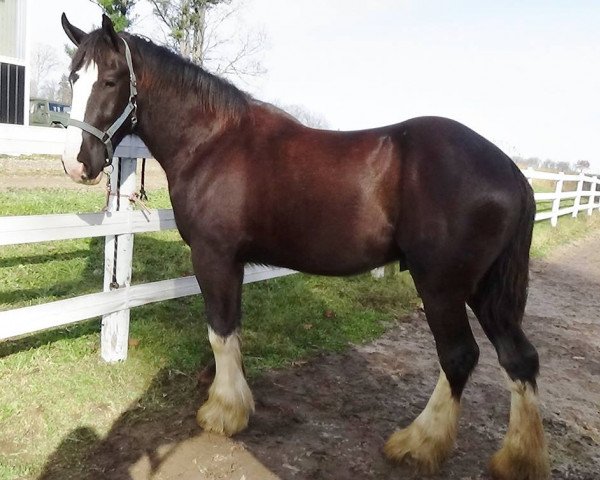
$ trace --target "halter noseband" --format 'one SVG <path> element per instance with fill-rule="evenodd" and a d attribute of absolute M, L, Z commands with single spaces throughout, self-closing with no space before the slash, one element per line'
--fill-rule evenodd
<path fill-rule="evenodd" d="M 130 91 L 129 102 L 122 113 L 105 132 L 102 131 L 86 122 L 71 118 L 69 120 L 69 125 L 79 128 L 89 133 L 97 138 L 104 144 L 106 151 L 105 167 L 112 164 L 114 149 L 112 143 L 112 138 L 116 132 L 131 114 L 131 123 L 134 128 L 137 123 L 137 106 L 136 102 L 137 96 L 137 82 L 132 63 L 130 49 L 125 39 L 121 38 L 125 45 L 125 56 L 129 70 L 130 84 Z"/>

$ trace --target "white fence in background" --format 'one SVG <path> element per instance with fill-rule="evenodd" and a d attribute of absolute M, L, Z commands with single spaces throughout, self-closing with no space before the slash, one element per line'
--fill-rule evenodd
<path fill-rule="evenodd" d="M 0 124 L 0 153 L 10 155 L 25 155 L 36 154 L 59 155 L 63 153 L 66 136 L 66 129 L 24 125 L 18 125 Z"/>
<path fill-rule="evenodd" d="M 529 168 L 523 171 L 523 172 L 530 182 L 536 179 L 556 181 L 555 191 L 547 193 L 535 193 L 535 197 L 536 203 L 552 201 L 552 207 L 550 211 L 539 211 L 536 215 L 536 221 L 545 220 L 550 219 L 552 226 L 557 226 L 559 216 L 572 214 L 572 217 L 576 217 L 580 211 L 587 211 L 587 215 L 591 215 L 594 209 L 600 207 L 600 181 L 598 176 L 588 176 L 582 173 L 578 175 L 567 175 L 562 172 L 558 173 L 542 172 Z M 565 190 L 565 182 L 572 182 L 576 184 L 575 190 Z M 561 206 L 562 201 L 573 199 L 573 205 L 569 206 Z"/>
<path fill-rule="evenodd" d="M 107 212 L 97 213 L 0 217 L 0 245 L 8 245 L 79 238 L 106 237 L 104 277 L 104 291 L 59 301 L 0 312 L 0 340 L 15 337 L 96 317 L 102 316 L 101 348 L 102 356 L 106 361 L 112 362 L 126 359 L 130 309 L 138 306 L 201 293 L 194 276 L 186 277 L 131 286 L 133 243 L 135 233 L 175 229 L 175 224 L 172 210 L 134 210 L 127 197 L 134 192 L 136 184 L 136 158 L 151 157 L 144 145 L 136 137 L 127 137 L 116 150 L 115 167 L 111 175 L 112 194 Z M 553 202 L 551 210 L 536 214 L 536 220 L 550 219 L 555 226 L 559 216 L 586 211 L 590 216 L 595 208 L 600 208 L 600 183 L 597 177 L 548 173 L 528 169 L 524 172 L 528 179 L 543 179 L 556 181 L 555 193 L 536 193 L 536 202 Z M 287 269 L 262 267 L 246 267 L 243 283 L 248 283 L 296 273 Z M 576 190 L 564 191 L 565 182 L 576 182 Z M 574 199 L 573 206 L 561 207 L 561 200 Z M 384 270 L 376 269 L 372 273 L 377 276 Z"/>

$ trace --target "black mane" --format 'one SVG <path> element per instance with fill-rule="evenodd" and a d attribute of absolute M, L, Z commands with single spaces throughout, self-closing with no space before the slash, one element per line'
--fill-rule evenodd
<path fill-rule="evenodd" d="M 198 65 L 172 51 L 165 47 L 157 45 L 147 39 L 134 35 L 125 33 L 121 35 L 129 44 L 132 51 L 139 51 L 143 67 L 149 74 L 153 87 L 159 91 L 172 90 L 182 92 L 195 91 L 204 109 L 229 118 L 237 118 L 247 110 L 250 97 L 226 80 L 208 72 Z M 111 47 L 108 39 L 100 28 L 86 36 L 73 57 L 71 68 L 73 72 L 92 59 L 98 62 L 106 57 L 107 49 Z"/>

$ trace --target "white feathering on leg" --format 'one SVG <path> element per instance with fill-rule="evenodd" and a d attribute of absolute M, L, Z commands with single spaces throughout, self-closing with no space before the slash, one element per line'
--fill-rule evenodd
<path fill-rule="evenodd" d="M 519 381 L 513 381 L 509 379 L 509 387 L 511 391 L 511 405 L 509 425 L 502 447 L 491 459 L 489 468 L 493 478 L 499 480 L 545 480 L 550 478 L 550 466 L 548 453 L 541 416 L 539 412 L 536 392 L 530 383 Z"/>
<path fill-rule="evenodd" d="M 250 415 L 254 410 L 254 401 L 243 372 L 239 336 L 237 331 L 225 338 L 218 335 L 209 326 L 209 338 L 213 351 L 216 367 L 215 378 L 209 390 L 209 397 L 199 410 L 197 414 L 197 421 L 204 429 L 218 433 L 232 435 L 246 428 Z"/>
<path fill-rule="evenodd" d="M 436 386 L 425 408 L 417 418 L 407 428 L 396 431 L 387 441 L 384 450 L 387 457 L 395 461 L 406 461 L 415 463 L 418 469 L 426 473 L 433 473 L 437 471 L 442 463 L 448 456 L 453 448 L 456 436 L 460 407 L 459 401 L 453 397 L 450 385 L 444 372 L 440 368 L 440 375 Z"/>

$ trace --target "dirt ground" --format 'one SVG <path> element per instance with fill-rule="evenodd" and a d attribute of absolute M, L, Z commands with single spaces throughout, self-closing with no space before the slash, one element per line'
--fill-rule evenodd
<path fill-rule="evenodd" d="M 59 156 L 43 156 L 21 157 L 0 156 L 0 191 L 8 189 L 59 188 L 74 190 L 87 190 L 94 189 L 105 190 L 105 182 L 101 182 L 96 186 L 80 185 L 74 182 L 65 174 Z M 146 189 L 153 189 L 167 186 L 166 178 L 161 168 L 155 160 L 147 160 L 146 175 Z M 138 185 L 141 165 L 141 160 L 138 164 Z"/>
<path fill-rule="evenodd" d="M 67 438 L 62 448 L 78 450 L 78 445 L 92 445 L 79 459 L 92 479 L 131 480 L 158 479 L 162 480 L 379 479 L 420 479 L 407 466 L 390 464 L 382 455 L 383 442 L 396 428 L 408 425 L 425 405 L 437 379 L 438 369 L 432 337 L 421 312 L 399 320 L 385 335 L 372 343 L 352 348 L 343 354 L 324 354 L 287 370 L 269 372 L 251 383 L 258 408 L 247 431 L 231 439 L 204 433 L 195 424 L 195 410 L 204 391 L 184 405 L 143 422 L 131 422 L 126 412 L 105 438 L 96 438 L 94 432 L 82 427 Z M 524 326 L 540 353 L 542 368 L 539 384 L 543 415 L 550 448 L 553 479 L 597 480 L 600 473 L 600 231 L 578 243 L 555 251 L 545 262 L 533 262 L 530 297 Z M 485 464 L 501 442 L 507 426 L 510 399 L 493 351 L 475 320 L 471 322 L 481 348 L 480 362 L 464 394 L 458 442 L 453 456 L 433 479 L 458 480 L 486 479 Z M 164 395 L 177 387 L 177 379 L 166 376 L 149 389 L 147 396 Z M 42 479 L 82 478 L 67 475 L 68 469 L 54 468 L 51 458 Z"/>

